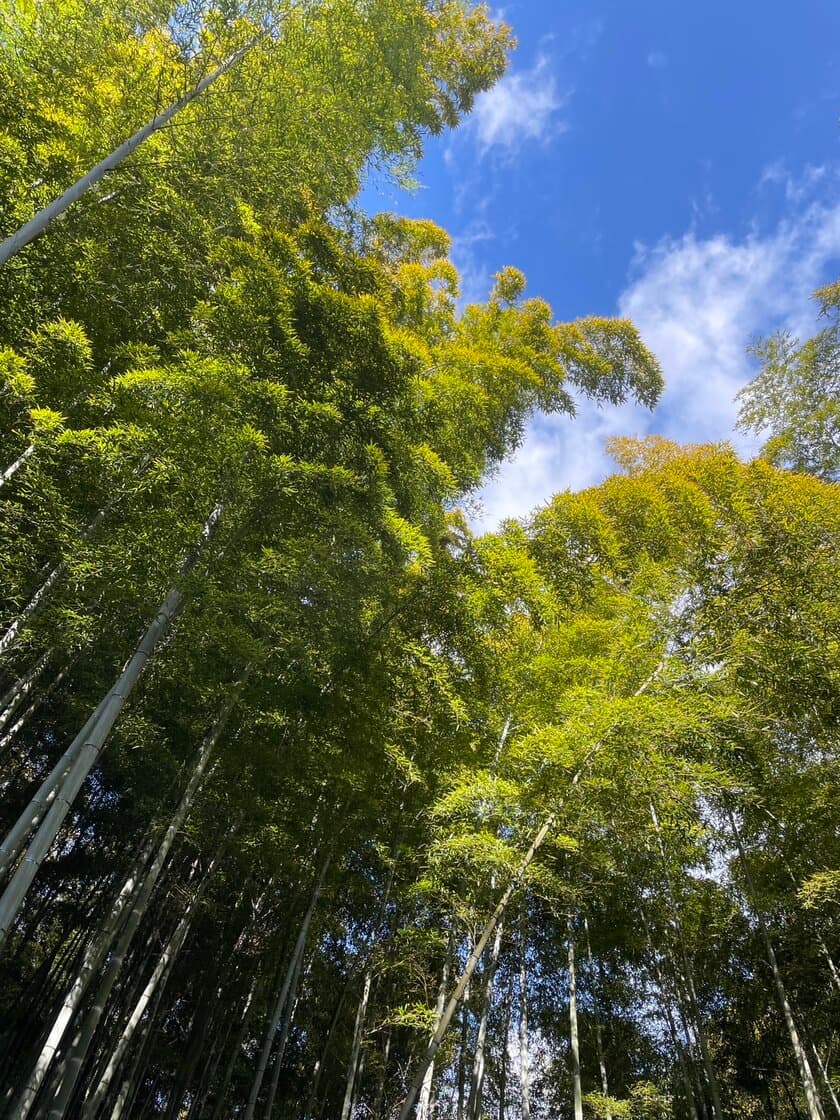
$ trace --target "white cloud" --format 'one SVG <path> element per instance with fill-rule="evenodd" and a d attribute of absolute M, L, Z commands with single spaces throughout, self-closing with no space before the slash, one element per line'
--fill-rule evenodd
<path fill-rule="evenodd" d="M 744 455 L 755 451 L 756 442 L 732 432 L 737 413 L 735 394 L 755 372 L 744 350 L 751 338 L 783 327 L 804 338 L 816 329 L 816 307 L 809 298 L 811 291 L 840 270 L 840 205 L 811 204 L 764 234 L 755 231 L 738 241 L 723 234 L 701 240 L 692 231 L 679 239 L 666 238 L 653 248 L 637 246 L 630 282 L 619 297 L 619 313 L 632 319 L 661 363 L 667 385 L 660 404 L 653 414 L 631 405 L 609 411 L 583 403 L 575 420 L 541 417 L 532 424 L 523 447 L 482 492 L 483 514 L 474 520 L 477 528 L 490 529 L 504 516 L 522 516 L 560 490 L 596 484 L 613 469 L 602 447 L 609 435 L 642 435 L 654 432 L 685 443 L 731 439 Z M 780 177 L 779 184 L 787 201 L 801 197 L 801 186 Z"/>
<path fill-rule="evenodd" d="M 546 502 L 561 489 L 583 489 L 609 472 L 601 467 L 605 460 L 603 445 L 608 436 L 634 431 L 630 409 L 602 410 L 588 403 L 581 405 L 575 419 L 563 416 L 541 417 L 532 424 L 522 446 L 513 459 L 502 465 L 497 474 L 480 492 L 475 510 L 471 510 L 470 521 L 475 531 L 491 531 L 505 518 L 522 517 Z"/>
<path fill-rule="evenodd" d="M 769 236 L 751 235 L 739 242 L 722 235 L 703 240 L 690 233 L 678 241 L 665 240 L 652 250 L 639 249 L 634 264 L 637 276 L 619 299 L 619 313 L 632 319 L 662 364 L 667 386 L 653 427 L 671 437 L 692 440 L 729 438 L 736 415 L 735 395 L 752 373 L 744 348 L 753 336 L 782 327 L 801 335 L 813 331 L 816 310 L 809 298 L 812 289 L 820 283 L 831 260 L 840 256 L 840 206 L 828 207 L 814 204 L 793 220 L 783 221 Z"/>
<path fill-rule="evenodd" d="M 510 155 L 526 140 L 543 142 L 566 127 L 556 117 L 569 98 L 558 94 L 556 78 L 551 72 L 547 56 L 541 55 L 530 70 L 509 72 L 497 84 L 477 98 L 468 126 L 474 131 L 482 156 L 495 147 Z"/>

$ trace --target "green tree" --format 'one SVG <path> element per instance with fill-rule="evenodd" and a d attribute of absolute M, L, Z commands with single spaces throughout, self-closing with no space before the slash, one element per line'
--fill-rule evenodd
<path fill-rule="evenodd" d="M 805 471 L 828 480 L 837 480 L 840 470 L 840 285 L 839 281 L 815 292 L 822 314 L 829 324 L 803 344 L 784 331 L 754 344 L 752 352 L 761 364 L 761 372 L 738 394 L 741 405 L 738 425 L 742 430 L 769 435 L 761 453 L 772 462 L 797 471 Z"/>

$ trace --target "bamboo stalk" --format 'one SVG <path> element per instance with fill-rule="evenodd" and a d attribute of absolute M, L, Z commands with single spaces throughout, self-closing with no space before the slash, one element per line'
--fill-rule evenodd
<path fill-rule="evenodd" d="M 177 586 L 171 589 L 115 684 L 51 772 L 0 848 L 0 873 L 17 856 L 30 832 L 40 821 L 40 826 L 0 900 L 0 947 L 5 940 L 26 896 L 27 892 L 86 778 L 94 766 L 119 715 L 169 626 L 183 606 L 183 594 Z M 205 523 L 198 543 L 181 570 L 182 577 L 191 571 L 221 518 L 222 507 L 219 503 Z"/>
<path fill-rule="evenodd" d="M 263 31 L 235 52 L 213 71 L 201 79 L 191 91 L 169 106 L 131 136 L 68 188 L 56 199 L 0 244 L 0 266 L 6 262 L 33 240 L 45 232 L 51 223 L 84 195 L 89 190 L 128 157 L 144 142 L 156 132 L 165 127 L 173 117 L 194 101 L 237 63 L 267 35 L 268 31 Z"/>

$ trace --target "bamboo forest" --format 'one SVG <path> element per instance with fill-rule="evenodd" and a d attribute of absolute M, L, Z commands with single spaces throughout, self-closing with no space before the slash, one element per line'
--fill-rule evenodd
<path fill-rule="evenodd" d="M 580 413 L 580 404 L 655 408 L 669 376 L 630 320 L 596 315 L 560 320 L 515 266 L 501 268 L 485 301 L 465 301 L 449 235 L 436 224 L 361 207 L 357 193 L 370 171 L 408 188 L 427 141 L 456 129 L 507 68 L 514 33 L 489 8 L 459 0 L 14 0 L 0 12 L 0 809 L 0 1118 L 39 1120 L 840 1120 L 840 407 L 840 282 L 816 292 L 812 337 L 769 336 L 754 344 L 758 373 L 740 394 L 740 426 L 765 440 L 752 460 L 728 445 L 627 434 L 610 440 L 611 475 L 478 532 L 469 520 L 469 501 L 520 444 L 533 417 Z"/>

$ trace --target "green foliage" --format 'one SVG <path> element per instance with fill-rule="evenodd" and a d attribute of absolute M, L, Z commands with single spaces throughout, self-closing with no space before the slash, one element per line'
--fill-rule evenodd
<path fill-rule="evenodd" d="M 770 433 L 761 453 L 773 463 L 830 480 L 840 477 L 840 324 L 840 281 L 814 293 L 829 324 L 803 344 L 784 331 L 754 344 L 752 354 L 761 364 L 760 372 L 740 393 L 739 428 L 764 435 Z"/>
<path fill-rule="evenodd" d="M 743 395 L 745 426 L 772 428 L 765 458 L 744 465 L 728 446 L 678 446 L 660 438 L 612 441 L 616 476 L 475 539 L 460 507 L 519 443 L 534 411 L 573 413 L 576 392 L 602 403 L 657 402 L 662 373 L 629 322 L 593 317 L 560 324 L 515 267 L 500 270 L 488 301 L 463 307 L 448 234 L 430 222 L 354 213 L 351 198 L 371 165 L 407 180 L 429 134 L 454 125 L 504 70 L 511 32 L 480 5 L 392 0 L 221 5 L 22 0 L 0 34 L 0 224 L 7 235 L 261 28 L 268 32 L 229 73 L 0 271 L 0 430 L 6 455 L 0 497 L 2 818 L 8 828 L 111 687 L 171 588 L 183 597 L 25 902 L 0 965 L 0 1059 L 10 1095 L 18 1091 L 118 892 L 171 822 L 209 728 L 226 721 L 79 1073 L 74 1110 L 96 1083 L 182 915 L 189 932 L 118 1070 L 132 1081 L 131 1114 L 241 1115 L 304 915 L 314 905 L 277 1077 L 276 1115 L 340 1116 L 355 1038 L 365 1059 L 354 1085 L 358 1115 L 398 1116 L 417 1058 L 482 934 L 488 945 L 436 1063 L 439 1113 L 484 1046 L 484 1107 L 501 1116 L 520 1087 L 507 1040 L 529 1010 L 534 1118 L 571 1113 L 569 952 L 576 957 L 582 1090 L 589 1115 L 642 1120 L 689 1117 L 712 1085 L 693 1038 L 706 1041 L 727 1114 L 797 1118 L 797 1071 L 769 978 L 765 926 L 810 1045 L 829 1056 L 836 1028 L 838 731 L 840 724 L 839 512 L 833 460 L 838 287 L 820 293 L 829 325 L 803 347 L 782 337 L 760 344 L 764 370 Z M 97 972 L 72 1028 L 102 994 Z"/>
<path fill-rule="evenodd" d="M 804 908 L 810 910 L 826 909 L 840 905 L 840 872 L 833 870 L 816 872 L 803 882 L 799 889 L 799 898 Z"/>
<path fill-rule="evenodd" d="M 630 1096 L 624 1100 L 606 1096 L 599 1093 L 589 1093 L 584 1099 L 585 1104 L 599 1120 L 609 1117 L 614 1117 L 618 1120 L 665 1120 L 672 1115 L 672 1101 L 668 1095 L 661 1092 L 655 1084 L 649 1081 L 639 1081 L 630 1086 Z"/>

